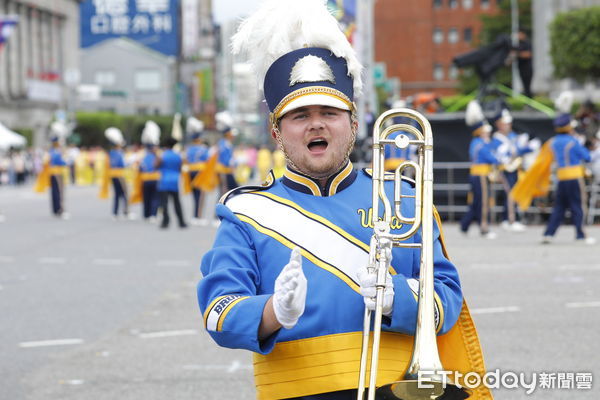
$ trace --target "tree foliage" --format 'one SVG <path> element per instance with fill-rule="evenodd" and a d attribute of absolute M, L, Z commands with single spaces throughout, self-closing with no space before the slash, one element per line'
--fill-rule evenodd
<path fill-rule="evenodd" d="M 573 78 L 581 82 L 591 78 L 596 78 L 600 76 L 600 6 L 580 9 L 558 14 L 550 25 L 551 53 L 554 69 L 554 73 L 557 78 Z"/>

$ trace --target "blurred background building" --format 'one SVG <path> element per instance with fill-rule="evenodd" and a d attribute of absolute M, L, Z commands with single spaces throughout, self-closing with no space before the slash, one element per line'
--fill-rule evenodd
<path fill-rule="evenodd" d="M 79 66 L 79 0 L 2 0 L 0 4 L 0 15 L 15 16 L 17 21 L 8 40 L 0 50 L 0 121 L 11 128 L 29 132 L 35 141 L 43 140 L 49 122 L 54 116 L 56 110 L 66 107 L 68 96 L 67 83 L 76 83 Z"/>

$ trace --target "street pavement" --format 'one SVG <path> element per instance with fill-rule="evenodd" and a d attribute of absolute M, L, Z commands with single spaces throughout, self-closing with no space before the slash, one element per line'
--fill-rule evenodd
<path fill-rule="evenodd" d="M 0 210 L 7 218 L 0 226 L 0 399 L 17 400 L 115 399 L 255 399 L 250 354 L 245 351 L 218 348 L 203 329 L 194 287 L 201 277 L 199 267 L 202 255 L 211 245 L 216 229 L 212 226 L 180 229 L 174 224 L 166 231 L 141 220 L 111 220 L 109 201 L 98 200 L 96 188 L 67 188 L 67 206 L 72 218 L 65 221 L 50 216 L 48 195 L 35 194 L 30 187 L 12 188 L 0 187 Z M 561 226 L 553 245 L 540 245 L 542 226 L 532 226 L 524 233 L 509 233 L 496 227 L 497 240 L 482 239 L 474 230 L 464 237 L 453 223 L 444 225 L 449 255 L 459 269 L 465 296 L 473 315 L 484 350 L 487 371 L 495 372 L 510 385 L 510 377 L 522 375 L 526 384 L 537 383 L 532 395 L 522 386 L 494 391 L 495 399 L 600 399 L 599 385 L 595 380 L 600 378 L 600 291 L 600 247 L 575 243 L 573 226 Z M 588 227 L 589 234 L 600 239 L 600 226 Z M 190 215 L 190 198 L 185 198 L 184 209 Z M 139 217 L 140 209 L 137 205 L 132 207 Z"/>

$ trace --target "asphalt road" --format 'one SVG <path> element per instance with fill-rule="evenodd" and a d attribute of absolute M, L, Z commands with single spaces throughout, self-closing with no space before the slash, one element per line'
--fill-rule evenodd
<path fill-rule="evenodd" d="M 71 220 L 64 221 L 50 217 L 48 197 L 32 193 L 31 187 L 15 188 L 0 187 L 0 211 L 7 217 L 0 227 L 0 399 L 62 400 L 67 399 L 254 399 L 251 358 L 248 352 L 218 348 L 204 332 L 195 297 L 201 256 L 212 243 L 215 228 L 211 226 L 181 230 L 175 226 L 165 231 L 143 221 L 111 220 L 109 202 L 97 199 L 95 188 L 70 188 L 67 195 Z M 483 347 L 488 371 L 498 371 L 500 377 L 522 374 L 526 385 L 537 384 L 531 396 L 525 387 L 495 390 L 495 399 L 599 399 L 600 355 L 600 245 L 587 246 L 574 243 L 572 226 L 561 227 L 554 245 L 539 245 L 542 227 L 530 227 L 526 233 L 512 234 L 497 229 L 499 238 L 490 242 L 474 234 L 464 238 L 454 224 L 444 227 L 450 255 L 460 271 L 465 296 L 472 311 Z M 590 234 L 600 239 L 600 226 L 589 227 Z M 189 198 L 183 204 L 189 216 Z"/>

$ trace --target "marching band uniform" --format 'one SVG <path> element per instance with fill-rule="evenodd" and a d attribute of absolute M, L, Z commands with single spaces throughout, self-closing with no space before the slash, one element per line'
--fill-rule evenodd
<path fill-rule="evenodd" d="M 498 159 L 494 156 L 489 138 L 491 127 L 485 119 L 478 103 L 474 101 L 469 103 L 467 111 L 467 124 L 471 127 L 474 137 L 471 141 L 469 149 L 471 164 L 469 181 L 470 181 L 472 199 L 467 212 L 463 216 L 460 223 L 460 228 L 463 233 L 467 233 L 470 225 L 473 221 L 477 221 L 480 227 L 481 234 L 486 238 L 491 239 L 495 239 L 495 234 L 489 230 L 489 195 L 490 191 L 488 175 L 492 172 L 494 166 L 500 163 Z"/>
<path fill-rule="evenodd" d="M 188 227 L 184 220 L 179 194 L 179 181 L 182 165 L 182 157 L 172 149 L 177 142 L 174 138 L 169 138 L 167 144 L 167 149 L 161 155 L 159 163 L 160 179 L 158 185 L 158 189 L 160 200 L 160 205 L 163 215 L 162 222 L 160 228 L 167 228 L 170 222 L 170 218 L 168 208 L 169 196 L 173 201 L 180 228 Z"/>
<path fill-rule="evenodd" d="M 549 243 L 559 227 L 567 209 L 571 210 L 572 217 L 576 232 L 576 239 L 584 241 L 589 244 L 595 244 L 594 238 L 587 238 L 583 230 L 584 209 L 586 208 L 586 192 L 584 179 L 585 169 L 583 163 L 592 161 L 590 152 L 572 135 L 573 131 L 570 114 L 562 114 L 554 120 L 556 135 L 551 139 L 550 146 L 556 165 L 556 176 L 558 181 L 553 209 L 544 234 L 543 243 Z"/>
<path fill-rule="evenodd" d="M 125 181 L 125 163 L 124 154 L 122 148 L 125 142 L 122 133 L 118 128 L 112 127 L 106 129 L 105 135 L 109 141 L 113 144 L 113 148 L 109 151 L 108 158 L 108 168 L 105 172 L 111 181 L 113 189 L 113 208 L 112 213 L 114 219 L 118 219 L 120 204 L 123 203 L 123 215 L 127 217 L 132 217 L 129 213 L 129 208 L 127 192 L 127 185 Z"/>
<path fill-rule="evenodd" d="M 282 178 L 276 179 L 273 172 L 263 186 L 237 188 L 223 196 L 216 210 L 221 222 L 212 249 L 204 255 L 201 267 L 203 277 L 198 286 L 198 298 L 206 329 L 220 346 L 247 349 L 254 352 L 255 381 L 258 399 L 342 400 L 356 397 L 365 301 L 361 273 L 368 263 L 370 242 L 373 231 L 371 177 L 367 171 L 356 171 L 347 160 L 343 167 L 323 182 L 312 178 L 288 165 Z M 244 22 L 234 40 L 234 48 L 248 48 L 247 41 L 254 41 L 255 28 L 264 26 L 264 18 L 278 22 L 273 25 L 277 31 L 284 14 L 292 19 L 282 28 L 289 29 L 302 26 L 302 32 L 264 32 L 267 40 L 296 37 L 302 39 L 282 50 L 280 54 L 265 54 L 263 59 L 270 59 L 264 83 L 264 92 L 271 115 L 272 129 L 278 129 L 278 120 L 289 111 L 312 105 L 333 107 L 354 113 L 353 97 L 355 88 L 360 90 L 360 63 L 321 0 L 293 1 L 273 0 Z M 417 312 L 416 290 L 419 271 L 419 250 L 393 248 L 393 300 L 382 324 L 382 346 L 387 349 L 380 357 L 378 384 L 399 378 L 409 361 L 414 331 Z M 469 359 L 483 365 L 474 329 L 463 301 L 457 271 L 445 255 L 438 221 L 434 225 L 435 303 L 437 328 L 447 369 L 459 368 L 456 362 Z M 277 316 L 277 294 L 281 287 L 280 278 L 296 256 L 303 278 L 297 287 L 305 296 L 303 311 L 293 322 L 278 319 L 282 326 L 267 337 L 259 338 L 263 313 L 272 298 Z M 414 214 L 414 202 L 409 199 L 401 205 L 406 215 Z M 393 219 L 391 228 L 394 233 L 405 231 L 408 227 Z M 327 38 L 321 41 L 304 37 L 314 32 L 326 33 Z M 479 387 L 475 399 L 491 398 L 487 389 Z M 335 55 L 330 48 L 332 41 L 346 46 Z M 262 51 L 273 47 L 259 40 L 257 47 Z M 393 182 L 386 182 L 386 191 L 393 197 Z M 405 180 L 403 190 L 414 193 L 412 185 Z M 465 341 L 460 332 L 464 328 L 471 336 Z M 465 358 L 451 353 L 463 349 Z M 447 347 L 449 338 L 460 339 Z M 311 47 L 317 41 L 320 47 Z"/>
<path fill-rule="evenodd" d="M 237 131 L 232 128 L 233 120 L 231 116 L 227 112 L 223 111 L 216 114 L 217 127 L 221 132 L 223 136 L 217 143 L 218 154 L 217 171 L 219 178 L 220 191 L 221 195 L 238 186 L 234 176 L 233 140 L 237 133 Z"/>
<path fill-rule="evenodd" d="M 505 229 L 520 232 L 525 230 L 525 226 L 519 222 L 519 216 L 516 209 L 516 203 L 508 196 L 518 179 L 519 169 L 522 163 L 522 157 L 533 150 L 534 144 L 538 144 L 539 140 L 533 140 L 530 146 L 527 133 L 520 135 L 512 130 L 512 121 L 513 119 L 508 110 L 503 109 L 492 118 L 490 122 L 496 125 L 497 129 L 492 138 L 491 144 L 494 154 L 500 163 L 500 177 L 504 192 L 502 220 L 501 226 Z"/>
<path fill-rule="evenodd" d="M 160 173 L 157 167 L 157 149 L 160 139 L 160 127 L 153 121 L 150 120 L 146 122 L 141 138 L 141 142 L 146 146 L 145 153 L 139 165 L 139 178 L 142 184 L 143 214 L 144 219 L 155 221 L 157 214 L 159 202 L 158 189 L 158 182 L 160 178 Z"/>
<path fill-rule="evenodd" d="M 573 92 L 565 91 L 560 94 L 555 102 L 558 115 L 553 122 L 556 135 L 544 143 L 534 163 L 519 179 L 510 194 L 523 210 L 527 209 L 535 197 L 547 196 L 550 189 L 552 170 L 552 165 L 556 163 L 556 177 L 558 182 L 556 186 L 555 199 L 552 212 L 542 239 L 542 243 L 546 244 L 551 242 L 564 216 L 566 209 L 570 209 L 576 231 L 576 239 L 587 244 L 595 244 L 595 238 L 586 236 L 583 230 L 583 220 L 586 192 L 583 178 L 585 172 L 584 163 L 591 160 L 590 152 L 572 135 L 574 133 L 572 119 L 570 113 L 573 101 Z"/>
<path fill-rule="evenodd" d="M 69 130 L 65 124 L 59 121 L 56 121 L 51 124 L 50 129 L 51 134 L 50 139 L 52 147 L 44 157 L 44 161 L 43 166 L 36 180 L 34 187 L 34 191 L 40 193 L 45 192 L 50 187 L 50 195 L 52 214 L 63 219 L 69 219 L 69 214 L 65 211 L 64 198 L 65 184 L 69 176 L 68 164 L 63 156 L 61 145 L 69 134 Z"/>
<path fill-rule="evenodd" d="M 208 147 L 202 142 L 201 138 L 204 128 L 204 124 L 199 120 L 193 117 L 189 117 L 186 124 L 186 129 L 192 140 L 192 144 L 188 146 L 186 153 L 186 158 L 189 177 L 189 181 L 193 182 L 198 173 L 204 170 L 209 155 Z M 202 209 L 204 201 L 202 190 L 198 187 L 192 186 L 193 202 L 193 213 L 192 224 L 204 224 L 208 221 L 202 219 Z"/>
<path fill-rule="evenodd" d="M 68 218 L 67 214 L 65 213 L 64 206 L 65 172 L 67 168 L 67 164 L 63 157 L 59 144 L 59 137 L 53 137 L 52 139 L 53 146 L 49 153 L 49 166 L 51 193 L 51 201 L 53 214 L 58 217 Z"/>

